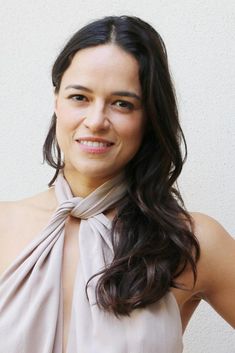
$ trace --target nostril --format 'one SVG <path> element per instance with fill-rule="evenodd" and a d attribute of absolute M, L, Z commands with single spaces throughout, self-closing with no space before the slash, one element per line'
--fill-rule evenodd
<path fill-rule="evenodd" d="M 89 129 L 92 131 L 106 130 L 110 128 L 110 121 L 106 118 L 90 118 L 88 117 L 84 119 L 84 125 Z"/>

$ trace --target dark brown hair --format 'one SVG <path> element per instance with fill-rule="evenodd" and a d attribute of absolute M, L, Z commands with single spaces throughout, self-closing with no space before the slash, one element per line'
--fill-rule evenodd
<path fill-rule="evenodd" d="M 135 57 L 139 64 L 139 75 L 142 91 L 144 110 L 147 117 L 147 125 L 142 144 L 138 152 L 125 168 L 128 185 L 127 195 L 119 205 L 113 224 L 111 235 L 114 252 L 114 257 L 112 263 L 99 273 L 100 277 L 96 289 L 96 296 L 99 307 L 112 312 L 117 316 L 122 315 L 129 315 L 133 309 L 144 307 L 157 301 L 164 296 L 171 287 L 182 288 L 174 279 L 184 271 L 188 263 L 191 267 L 194 277 L 194 286 L 197 278 L 196 264 L 200 256 L 200 249 L 199 244 L 193 232 L 193 222 L 185 207 L 176 183 L 187 155 L 187 148 L 184 136 L 179 123 L 178 113 L 174 89 L 169 71 L 166 49 L 162 39 L 154 28 L 139 18 L 126 16 L 111 16 L 92 22 L 75 33 L 61 52 L 55 62 L 52 71 L 52 80 L 56 92 L 58 92 L 63 74 L 69 66 L 76 52 L 84 48 L 100 45 L 112 42 Z M 64 167 L 59 146 L 55 137 L 56 117 L 54 113 L 51 123 L 43 148 L 44 161 L 57 170 L 49 185 L 50 187 L 57 177 L 59 170 Z M 181 143 L 184 147 L 184 156 L 182 155 Z"/>

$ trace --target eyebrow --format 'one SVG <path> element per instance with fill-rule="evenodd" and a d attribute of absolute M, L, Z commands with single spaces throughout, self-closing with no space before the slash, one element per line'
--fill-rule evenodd
<path fill-rule="evenodd" d="M 135 93 L 134 92 L 126 91 L 116 91 L 111 93 L 111 94 L 116 96 L 129 97 L 134 98 L 138 100 L 141 100 L 141 97 Z M 69 85 L 64 88 L 66 89 L 70 89 L 70 88 L 79 90 L 83 90 L 87 92 L 92 93 L 92 92 L 93 91 L 88 88 L 81 85 Z"/>

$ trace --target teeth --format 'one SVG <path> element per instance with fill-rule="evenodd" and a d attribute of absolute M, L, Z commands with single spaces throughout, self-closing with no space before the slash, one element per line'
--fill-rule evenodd
<path fill-rule="evenodd" d="M 81 144 L 86 145 L 92 147 L 105 147 L 110 146 L 110 143 L 96 142 L 92 141 L 88 141 L 82 140 L 84 141 L 79 141 Z"/>

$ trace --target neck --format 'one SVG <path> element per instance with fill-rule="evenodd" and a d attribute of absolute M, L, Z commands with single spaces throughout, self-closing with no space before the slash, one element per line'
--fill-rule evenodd
<path fill-rule="evenodd" d="M 83 175 L 79 174 L 76 172 L 69 170 L 64 169 L 64 176 L 66 179 L 74 196 L 78 196 L 84 198 L 87 196 L 104 183 L 108 180 L 112 178 L 112 176 L 103 178 L 93 178 Z"/>

